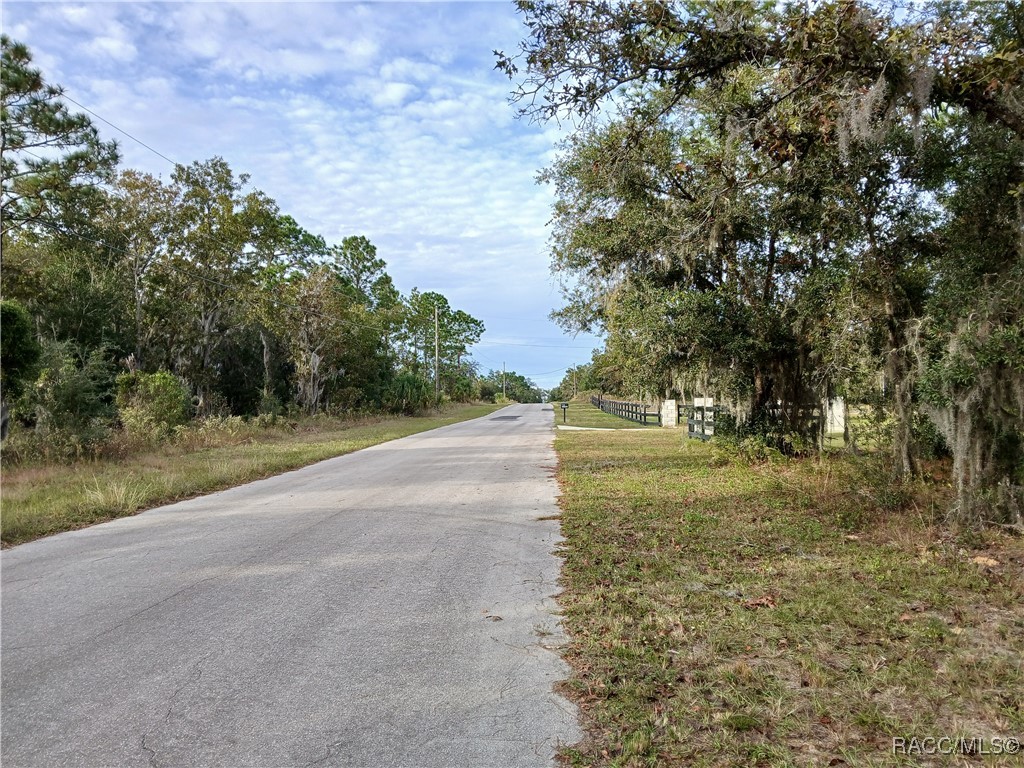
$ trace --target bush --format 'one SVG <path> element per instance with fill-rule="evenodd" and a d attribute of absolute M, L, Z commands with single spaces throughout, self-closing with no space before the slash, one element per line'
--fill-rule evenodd
<path fill-rule="evenodd" d="M 189 417 L 190 399 L 189 391 L 181 381 L 169 372 L 161 371 L 153 374 L 140 372 L 124 373 L 117 377 L 117 394 L 116 401 L 120 418 L 126 432 L 131 436 L 152 439 L 162 438 L 170 434 L 174 428 L 187 422 Z"/>
<path fill-rule="evenodd" d="M 474 382 L 467 377 L 459 377 L 453 384 L 451 388 L 451 400 L 455 402 L 470 402 L 473 398 L 475 394 L 475 389 Z"/>
<path fill-rule="evenodd" d="M 485 380 L 481 380 L 478 382 L 479 392 L 479 397 L 482 401 L 489 402 L 495 402 L 495 397 L 499 391 L 499 387 L 493 382 Z"/>
<path fill-rule="evenodd" d="M 13 301 L 5 300 L 0 302 L 0 368 L 0 386 L 5 397 L 16 398 L 22 393 L 24 384 L 31 380 L 35 366 L 41 354 L 41 349 L 35 338 L 31 317 L 21 305 Z"/>
<path fill-rule="evenodd" d="M 109 438 L 114 414 L 111 393 L 113 381 L 113 367 L 106 348 L 99 348 L 84 356 L 80 355 L 71 343 L 44 340 L 41 346 L 38 378 L 25 391 L 13 409 L 13 417 L 24 428 L 12 430 L 11 441 L 5 445 L 5 461 L 17 461 L 41 458 L 46 460 L 77 458 L 87 454 Z"/>
<path fill-rule="evenodd" d="M 385 398 L 385 407 L 391 412 L 413 415 L 428 408 L 433 401 L 433 388 L 430 383 L 421 377 L 409 372 L 397 375 L 388 389 Z"/>

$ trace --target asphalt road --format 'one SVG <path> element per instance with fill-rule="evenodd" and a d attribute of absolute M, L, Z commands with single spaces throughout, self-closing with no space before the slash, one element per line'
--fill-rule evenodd
<path fill-rule="evenodd" d="M 10 549 L 0 554 L 2 721 L 0 753 L 4 768 L 20 766 L 551 766 L 556 744 L 579 739 L 575 709 L 551 689 L 568 671 L 551 647 L 561 640 L 555 603 L 558 533 L 556 499 L 550 406 L 512 406 L 489 416 L 384 444 L 256 483 Z"/>

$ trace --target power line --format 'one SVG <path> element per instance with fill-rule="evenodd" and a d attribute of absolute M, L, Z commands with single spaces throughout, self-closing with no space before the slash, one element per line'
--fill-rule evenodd
<path fill-rule="evenodd" d="M 88 107 L 69 96 L 61 88 L 61 97 L 74 104 L 138 144 L 177 168 L 180 164 L 145 142 Z M 593 347 L 586 347 L 487 341 L 476 343 L 495 346 L 509 346 L 543 348 L 588 350 Z M 64 232 L 66 234 L 130 255 L 130 253 L 98 241 L 92 240 L 76 233 Z M 384 334 L 388 331 L 377 327 L 337 318 L 354 326 L 374 330 Z M 313 315 L 326 318 L 327 316 L 293 305 L 277 302 L 279 306 L 291 307 Z M 219 285 L 229 290 L 234 290 L 229 286 L 225 284 L 197 274 L 191 275 L 204 281 Z M 524 318 L 509 318 L 522 321 Z M 215 239 L 222 246 L 226 244 Z"/>
<path fill-rule="evenodd" d="M 180 164 L 169 157 L 88 107 L 69 96 L 61 88 L 61 97 L 83 109 L 87 112 L 177 168 Z M 332 317 L 301 306 L 270 299 L 271 304 L 281 307 L 296 309 L 310 316 L 336 320 L 347 323 L 352 327 L 362 328 L 376 331 L 382 334 L 389 333 L 384 329 L 338 317 Z M 74 237 L 131 256 L 130 252 L 80 234 L 59 229 L 51 222 L 42 221 L 40 222 L 65 235 Z M 202 275 L 184 270 L 180 266 L 167 264 L 170 268 L 190 277 L 233 291 L 235 287 Z M 213 237 L 214 242 L 225 247 L 229 246 Z"/>
<path fill-rule="evenodd" d="M 178 163 L 128 132 L 100 115 L 91 109 L 72 98 L 62 91 L 61 96 L 68 101 L 76 105 L 108 125 L 168 162 L 177 167 Z"/>
<path fill-rule="evenodd" d="M 540 376 L 547 375 L 564 371 L 568 370 L 571 366 L 548 371 L 537 373 L 533 373 L 519 374 L 525 377 Z"/>

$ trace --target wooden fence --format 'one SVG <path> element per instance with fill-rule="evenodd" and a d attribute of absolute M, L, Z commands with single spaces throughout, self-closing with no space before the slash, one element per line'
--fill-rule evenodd
<path fill-rule="evenodd" d="M 661 414 L 657 412 L 648 412 L 646 404 L 626 401 L 619 401 L 606 399 L 592 395 L 590 403 L 603 411 L 612 415 L 646 425 L 656 423 L 661 426 Z"/>
<path fill-rule="evenodd" d="M 705 441 L 714 436 L 715 432 L 715 419 L 721 408 L 707 404 L 699 399 L 695 403 L 679 405 L 679 421 L 687 423 L 688 437 Z"/>
<path fill-rule="evenodd" d="M 714 436 L 716 419 L 719 413 L 724 413 L 725 409 L 712 405 L 712 398 L 697 398 L 691 403 L 685 403 L 678 406 L 678 423 L 687 425 L 688 437 L 705 441 Z M 603 411 L 612 415 L 639 423 L 663 425 L 661 413 L 649 411 L 646 404 L 634 402 L 613 400 L 592 396 L 591 403 Z"/>

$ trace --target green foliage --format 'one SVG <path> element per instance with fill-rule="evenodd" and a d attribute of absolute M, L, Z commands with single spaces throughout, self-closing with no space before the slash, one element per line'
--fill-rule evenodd
<path fill-rule="evenodd" d="M 397 336 L 400 345 L 399 358 L 402 367 L 432 380 L 437 376 L 443 393 L 455 401 L 467 392 L 464 386 L 456 393 L 459 379 L 476 379 L 476 368 L 467 361 L 469 347 L 478 342 L 485 330 L 483 323 L 462 310 L 454 310 L 444 296 L 435 292 L 422 292 L 414 288 L 405 302 L 403 324 Z M 435 351 L 439 370 L 435 372 Z"/>
<path fill-rule="evenodd" d="M 451 401 L 456 402 L 467 403 L 474 399 L 476 392 L 473 379 L 468 376 L 458 376 L 448 388 Z"/>
<path fill-rule="evenodd" d="M 5 300 L 0 302 L 0 387 L 5 398 L 17 398 L 23 390 L 26 380 L 30 380 L 35 366 L 40 356 L 40 347 L 35 337 L 31 319 L 25 308 L 15 301 Z"/>
<path fill-rule="evenodd" d="M 13 410 L 15 419 L 23 425 L 12 432 L 10 442 L 5 445 L 5 460 L 12 461 L 36 458 L 52 459 L 71 459 L 83 457 L 110 436 L 114 413 L 112 393 L 114 375 L 107 351 L 102 347 L 82 355 L 71 343 L 44 340 L 39 363 L 40 372 L 34 384 L 26 388 Z"/>
<path fill-rule="evenodd" d="M 542 390 L 533 382 L 525 377 L 513 371 L 504 371 L 491 370 L 485 378 L 495 389 L 495 403 L 502 403 L 514 402 L 523 403 L 537 403 L 542 401 Z"/>
<path fill-rule="evenodd" d="M 330 258 L 334 260 L 333 267 L 349 292 L 356 299 L 364 303 L 370 303 L 374 284 L 385 275 L 386 262 L 377 256 L 377 248 L 364 236 L 351 236 L 343 239 L 340 245 L 330 248 Z"/>
<path fill-rule="evenodd" d="M 58 217 L 58 209 L 68 209 L 76 200 L 97 194 L 93 184 L 107 180 L 118 160 L 115 142 L 102 142 L 96 129 L 87 115 L 71 113 L 62 98 L 62 88 L 45 82 L 40 71 L 32 67 L 32 58 L 27 46 L 0 34 L 0 102 L 2 118 L 3 150 L 0 154 L 0 174 L 3 180 L 0 214 L 3 236 L 17 228 Z"/>
<path fill-rule="evenodd" d="M 404 372 L 397 375 L 392 382 L 385 396 L 384 404 L 387 409 L 393 412 L 409 415 L 414 415 L 428 409 L 433 402 L 434 394 L 433 385 L 418 375 L 408 372 Z"/>
<path fill-rule="evenodd" d="M 570 367 L 557 387 L 549 393 L 551 400 L 562 399 L 571 399 L 583 392 L 596 391 L 602 390 L 600 377 L 595 363 Z"/>
<path fill-rule="evenodd" d="M 19 424 L 5 462 L 19 455 L 79 455 L 97 446 L 113 418 L 112 370 L 125 366 L 133 372 L 120 380 L 120 421 L 130 438 L 190 433 L 183 421 L 190 400 L 199 419 L 262 414 L 336 414 L 389 409 L 412 413 L 434 403 L 434 380 L 440 382 L 441 400 L 471 400 L 477 393 L 478 370 L 467 354 L 484 332 L 484 325 L 434 292 L 400 295 L 373 243 L 363 236 L 348 236 L 335 245 L 308 231 L 220 156 L 177 166 L 167 181 L 128 168 L 115 175 L 116 152 L 86 117 L 69 113 L 58 86 L 49 85 L 32 65 L 28 48 L 3 37 L 3 211 L 2 296 L 18 303 L 25 312 L 4 305 L 2 386 L 7 398 L 36 377 L 30 346 L 36 333 L 56 341 L 65 354 L 51 351 L 38 383 L 13 408 Z M 64 440 L 65 448 L 51 449 L 45 443 Z"/>
<path fill-rule="evenodd" d="M 496 402 L 496 396 L 500 394 L 500 384 L 488 379 L 481 379 L 478 383 L 478 395 L 480 399 L 486 402 Z"/>
<path fill-rule="evenodd" d="M 119 418 L 128 434 L 146 438 L 159 438 L 171 434 L 174 428 L 188 422 L 191 400 L 188 390 L 180 380 L 168 372 L 160 371 L 151 374 L 137 371 L 119 375 L 116 380 L 117 389 L 116 400 Z"/>

